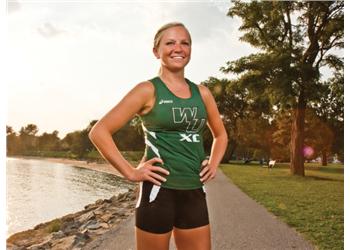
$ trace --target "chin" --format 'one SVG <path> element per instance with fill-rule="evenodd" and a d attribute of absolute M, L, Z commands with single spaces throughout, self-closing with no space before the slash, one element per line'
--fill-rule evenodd
<path fill-rule="evenodd" d="M 189 62 L 184 62 L 186 63 L 179 63 L 168 65 L 168 68 L 171 69 L 176 70 L 180 70 L 184 69 Z"/>

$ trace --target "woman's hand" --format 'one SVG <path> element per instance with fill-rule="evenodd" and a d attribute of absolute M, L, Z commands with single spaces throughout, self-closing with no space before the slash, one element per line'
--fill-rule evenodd
<path fill-rule="evenodd" d="M 202 169 L 200 173 L 200 181 L 204 183 L 208 182 L 210 180 L 214 179 L 216 175 L 217 168 L 210 165 L 208 160 L 206 158 L 202 163 Z"/>
<path fill-rule="evenodd" d="M 157 162 L 163 164 L 163 161 L 159 158 L 155 157 L 147 161 L 142 160 L 139 164 L 134 170 L 129 180 L 132 181 L 136 182 L 145 181 L 149 181 L 155 184 L 160 186 L 161 182 L 160 181 L 164 182 L 167 180 L 159 174 L 155 172 L 161 173 L 169 176 L 169 172 L 163 168 L 158 166 L 154 166 L 153 164 Z"/>

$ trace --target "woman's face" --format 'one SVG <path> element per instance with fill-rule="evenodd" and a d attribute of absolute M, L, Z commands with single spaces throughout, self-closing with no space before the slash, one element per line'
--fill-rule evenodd
<path fill-rule="evenodd" d="M 176 71 L 181 70 L 187 65 L 190 60 L 191 54 L 191 42 L 190 37 L 186 29 L 180 26 L 177 26 L 164 30 L 158 48 L 154 49 L 154 53 L 157 58 L 161 60 L 161 64 L 165 67 L 172 71 Z"/>

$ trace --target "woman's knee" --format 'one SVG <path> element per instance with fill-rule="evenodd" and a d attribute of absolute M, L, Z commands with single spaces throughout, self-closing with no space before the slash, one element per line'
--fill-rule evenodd
<path fill-rule="evenodd" d="M 140 229 L 136 227 L 136 240 L 137 250 L 168 250 L 169 248 L 170 236 L 171 238 L 172 231 L 166 233 L 158 234 L 148 232 Z"/>
<path fill-rule="evenodd" d="M 210 250 L 211 248 L 211 244 L 210 227 L 211 226 L 207 225 L 205 226 L 189 229 L 184 229 L 174 228 L 173 233 L 174 231 L 174 237 L 176 245 L 178 250 Z"/>

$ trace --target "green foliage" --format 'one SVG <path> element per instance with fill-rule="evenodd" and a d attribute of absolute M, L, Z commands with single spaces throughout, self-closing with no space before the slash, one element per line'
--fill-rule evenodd
<path fill-rule="evenodd" d="M 226 73 L 233 73 L 237 76 L 236 85 L 245 88 L 252 103 L 257 102 L 262 95 L 268 97 L 269 103 L 276 111 L 288 111 L 292 113 L 291 142 L 291 170 L 293 174 L 304 175 L 303 157 L 300 153 L 304 144 L 304 110 L 313 103 L 315 109 L 328 108 L 319 104 L 320 96 L 327 97 L 327 89 L 331 89 L 330 84 L 326 84 L 324 88 L 320 88 L 321 67 L 327 66 L 337 71 L 343 68 L 343 59 L 334 53 L 335 49 L 342 49 L 344 45 L 344 1 L 324 1 L 320 2 L 304 1 L 255 1 L 251 2 L 233 1 L 233 5 L 228 12 L 228 16 L 241 18 L 242 23 L 239 29 L 243 32 L 240 39 L 257 48 L 258 52 L 227 63 L 221 70 Z"/>
<path fill-rule="evenodd" d="M 248 116 L 243 119 L 239 119 L 237 123 L 237 131 L 235 136 L 238 142 L 237 150 L 236 154 L 244 156 L 246 158 L 265 159 L 269 159 L 271 154 L 272 142 L 272 134 L 275 128 L 268 120 L 260 116 Z"/>
<path fill-rule="evenodd" d="M 61 226 L 62 223 L 60 219 L 56 219 L 52 221 L 48 224 L 50 225 L 47 225 L 47 233 L 59 232 L 58 231 L 60 230 Z"/>
<path fill-rule="evenodd" d="M 139 118 L 135 118 L 125 125 L 113 135 L 113 138 L 117 145 L 120 150 L 125 151 L 139 151 L 144 149 L 144 140 L 143 135 L 141 132 L 141 127 L 140 120 L 137 119 Z"/>
<path fill-rule="evenodd" d="M 95 120 L 90 122 L 88 126 L 83 130 L 79 130 L 69 133 L 61 140 L 58 136 L 58 131 L 56 130 L 51 133 L 44 132 L 41 136 L 36 135 L 38 131 L 36 124 L 30 124 L 25 127 L 22 127 L 18 136 L 14 131 L 11 126 L 6 126 L 7 138 L 7 155 L 20 155 L 31 156 L 54 157 L 81 159 L 94 160 L 92 161 L 104 162 L 104 160 L 96 150 L 89 138 L 88 135 L 97 120 Z M 140 151 L 144 149 L 143 137 L 138 131 L 138 125 L 131 122 L 127 124 L 115 134 L 112 136 L 121 151 Z M 135 158 L 133 154 L 129 155 Z"/>
<path fill-rule="evenodd" d="M 320 119 L 316 114 L 315 110 L 311 109 L 307 109 L 305 113 L 305 145 L 310 146 L 315 150 L 314 154 L 307 159 L 313 159 L 318 156 L 322 156 L 322 153 L 330 153 L 332 145 L 334 138 L 334 133 L 327 123 Z M 272 136 L 273 141 L 272 154 L 272 159 L 279 159 L 282 161 L 289 161 L 288 157 L 290 144 L 289 146 L 290 139 L 291 121 L 292 118 L 290 112 L 281 112 L 276 118 L 276 125 L 277 127 Z"/>
<path fill-rule="evenodd" d="M 144 151 L 122 151 L 122 155 L 127 159 L 130 161 L 137 162 L 139 162 L 142 158 L 144 154 Z"/>
<path fill-rule="evenodd" d="M 243 191 L 278 217 L 301 233 L 308 239 L 312 241 L 319 249 L 343 249 L 344 239 L 344 176 L 343 172 L 344 166 L 332 164 L 326 167 L 315 166 L 314 164 L 306 164 L 306 177 L 302 178 L 298 176 L 291 176 L 288 170 L 288 164 L 279 164 L 271 171 L 256 165 L 249 165 L 225 164 L 221 166 L 225 174 Z"/>

